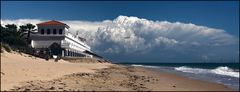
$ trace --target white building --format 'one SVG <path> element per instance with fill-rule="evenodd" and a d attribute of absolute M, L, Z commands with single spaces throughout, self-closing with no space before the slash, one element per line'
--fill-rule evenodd
<path fill-rule="evenodd" d="M 58 43 L 64 50 L 62 50 L 62 56 L 65 57 L 91 57 L 93 56 L 88 53 L 91 53 L 91 48 L 84 42 L 86 41 L 85 39 L 72 34 L 69 31 L 69 26 L 66 24 L 56 21 L 52 20 L 52 21 L 45 22 L 37 24 L 37 26 L 38 30 L 36 34 L 32 34 L 31 37 L 32 41 L 31 42 L 31 46 L 36 49 L 48 48 L 48 47 L 54 43 Z"/>

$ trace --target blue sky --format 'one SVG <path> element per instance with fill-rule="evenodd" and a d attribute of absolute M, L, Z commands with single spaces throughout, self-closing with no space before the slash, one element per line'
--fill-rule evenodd
<path fill-rule="evenodd" d="M 174 1 L 153 1 L 149 2 L 145 1 L 138 2 L 134 1 L 91 1 L 87 2 L 79 1 L 41 1 L 43 2 L 37 1 L 2 1 L 1 10 L 1 15 L 2 19 L 17 19 L 24 18 L 45 19 L 68 20 L 79 20 L 96 21 L 100 21 L 108 19 L 113 19 L 120 15 L 135 16 L 152 20 L 157 20 L 161 21 L 166 20 L 172 22 L 180 21 L 180 22 L 197 24 L 215 28 L 223 29 L 230 33 L 234 35 L 239 35 L 239 2 L 235 1 L 187 1 L 183 2 L 183 1 L 178 2 Z"/>
<path fill-rule="evenodd" d="M 239 39 L 239 1 L 1 1 L 1 20 L 8 19 L 12 20 L 23 19 L 58 20 L 66 21 L 70 24 L 74 25 L 74 23 L 68 21 L 80 21 L 101 22 L 104 20 L 118 20 L 119 15 L 129 16 L 133 16 L 138 17 L 138 19 L 144 18 L 150 21 L 167 21 L 170 22 L 170 26 L 176 27 L 176 30 L 183 31 L 183 33 L 179 33 L 179 35 L 184 33 L 184 29 L 178 29 L 176 22 L 180 22 L 179 26 L 190 23 L 197 25 L 197 26 L 193 28 L 199 28 L 199 26 L 204 26 L 208 28 L 214 28 L 213 33 L 217 33 L 214 35 L 208 35 L 213 37 L 216 35 L 224 35 L 214 38 L 219 38 L 216 42 L 226 40 L 229 42 L 233 39 L 228 37 L 229 35 Z M 230 46 L 218 47 L 206 47 L 201 49 L 197 48 L 187 49 L 190 51 L 185 50 L 187 53 L 179 52 L 177 54 L 176 48 L 171 47 L 171 50 L 159 49 L 155 49 L 161 47 L 165 47 L 160 45 L 156 47 L 152 47 L 149 51 L 161 51 L 173 55 L 165 58 L 163 57 L 167 55 L 160 53 L 155 54 L 148 57 L 142 57 L 146 59 L 152 58 L 152 61 L 165 60 L 169 60 L 169 58 L 173 58 L 172 60 L 183 58 L 182 60 L 198 60 L 197 56 L 198 57 L 211 58 L 221 57 L 227 54 L 226 59 L 231 60 L 238 58 L 239 60 L 239 48 L 236 48 L 240 45 L 237 41 L 236 44 Z M 103 53 L 103 55 L 112 59 L 118 60 L 123 60 L 127 58 L 133 58 L 135 59 L 143 56 L 139 55 L 129 57 L 129 54 L 124 55 L 122 54 L 109 54 Z M 150 36 L 156 36 L 156 38 L 152 39 L 153 41 L 158 40 L 165 40 L 165 38 L 171 42 L 175 40 L 180 43 L 185 41 L 177 40 L 181 38 L 173 37 L 170 35 L 165 35 L 161 37 L 157 37 L 155 34 Z M 196 40 L 192 41 L 196 46 L 196 41 L 204 40 L 207 42 L 211 43 L 214 41 L 207 41 L 212 39 L 205 39 L 203 35 Z M 120 43 L 113 42 L 116 40 L 109 44 L 115 47 L 110 47 L 106 50 L 111 52 L 111 49 L 116 49 L 115 45 Z M 219 33 L 214 31 L 219 29 L 224 31 L 227 33 Z M 138 35 L 136 32 L 135 35 L 143 38 L 147 35 Z M 92 23 L 86 22 L 86 24 L 93 25 L 97 24 Z M 103 39 L 99 39 L 104 43 L 107 43 Z M 185 46 L 180 48 L 182 49 L 189 47 Z M 212 52 L 208 51 L 207 49 L 212 49 Z M 150 38 L 152 37 L 146 37 L 145 40 Z M 197 39 L 198 38 L 189 38 L 187 39 Z M 188 27 L 192 27 L 192 25 L 187 25 Z M 177 51 L 181 51 L 179 47 Z M 191 56 L 196 53 L 198 55 Z M 193 51 L 198 49 L 198 51 L 196 52 Z M 162 29 L 155 29 L 160 30 L 159 34 Z M 148 43 L 152 46 L 154 44 Z M 104 24 L 103 22 L 98 25 Z M 133 17 L 128 19 L 134 19 Z M 158 23 L 154 22 L 154 23 L 158 25 Z M 135 43 L 139 45 L 141 43 Z M 127 47 L 124 44 L 123 47 Z M 147 26 L 147 24 L 142 24 Z M 102 47 L 100 45 L 98 48 Z M 184 58 L 189 56 L 189 58 Z M 175 32 L 177 36 L 178 34 Z M 222 38 L 227 37 L 229 38 Z M 204 42 L 201 43 L 205 44 Z"/>

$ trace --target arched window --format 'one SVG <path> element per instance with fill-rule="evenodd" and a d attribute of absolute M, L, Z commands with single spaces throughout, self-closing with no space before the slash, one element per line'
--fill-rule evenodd
<path fill-rule="evenodd" d="M 44 29 L 41 29 L 41 34 L 44 34 Z"/>
<path fill-rule="evenodd" d="M 57 30 L 56 32 L 56 29 L 53 29 L 53 34 L 56 34 Z"/>
<path fill-rule="evenodd" d="M 63 30 L 61 29 L 59 29 L 59 34 L 62 34 L 63 32 Z"/>
<path fill-rule="evenodd" d="M 50 29 L 47 29 L 47 34 L 50 34 Z"/>

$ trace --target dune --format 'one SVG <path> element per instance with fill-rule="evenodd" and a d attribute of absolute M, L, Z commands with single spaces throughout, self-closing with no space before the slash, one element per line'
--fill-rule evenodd
<path fill-rule="evenodd" d="M 112 65 L 113 64 L 107 63 L 70 63 L 66 61 L 62 60 L 57 61 L 59 62 L 54 62 L 54 60 L 50 60 L 46 61 L 46 60 L 29 55 L 25 54 L 20 54 L 16 52 L 9 53 L 5 51 L 4 53 L 1 53 L 1 91 L 8 90 L 12 89 L 15 86 L 19 85 L 19 83 L 28 81 L 33 80 L 50 80 L 58 78 L 64 75 L 66 75 L 74 73 L 94 73 L 97 69 L 101 69 L 106 68 Z"/>

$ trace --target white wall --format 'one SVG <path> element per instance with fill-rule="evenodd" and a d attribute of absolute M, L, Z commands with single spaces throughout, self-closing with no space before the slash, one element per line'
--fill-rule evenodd
<path fill-rule="evenodd" d="M 36 41 L 32 40 L 31 44 L 33 48 L 48 48 L 51 44 L 56 43 L 60 44 L 61 42 L 61 40 L 57 40 L 53 41 L 55 40 L 47 41 Z"/>

